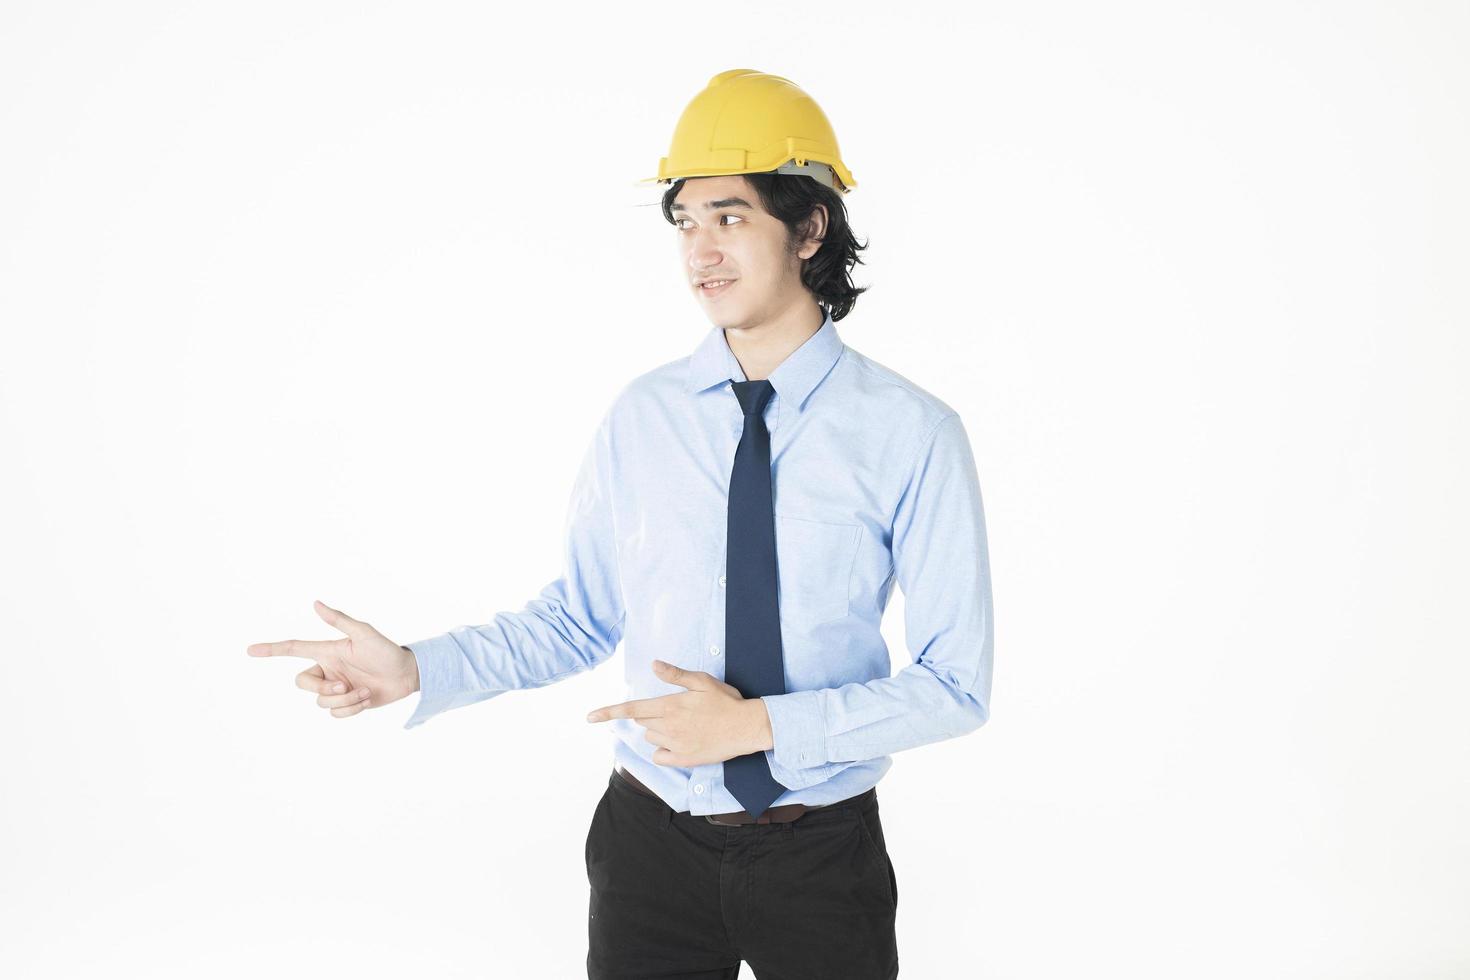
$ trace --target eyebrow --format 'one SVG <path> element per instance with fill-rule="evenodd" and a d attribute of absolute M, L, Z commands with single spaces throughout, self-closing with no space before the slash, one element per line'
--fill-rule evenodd
<path fill-rule="evenodd" d="M 705 202 L 703 206 L 706 211 L 721 208 L 742 208 L 753 211 L 754 207 L 745 199 L 738 197 L 733 197 Z M 676 202 L 670 206 L 670 211 L 689 211 L 684 205 Z"/>

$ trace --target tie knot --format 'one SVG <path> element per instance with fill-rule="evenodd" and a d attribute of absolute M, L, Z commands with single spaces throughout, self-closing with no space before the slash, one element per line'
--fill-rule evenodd
<path fill-rule="evenodd" d="M 761 416 L 774 390 L 770 381 L 766 379 L 761 380 L 738 382 L 732 380 L 732 390 L 739 401 L 745 416 Z"/>

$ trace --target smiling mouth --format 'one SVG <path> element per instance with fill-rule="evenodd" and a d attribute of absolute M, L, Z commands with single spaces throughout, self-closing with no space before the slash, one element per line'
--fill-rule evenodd
<path fill-rule="evenodd" d="M 733 285 L 737 280 L 731 279 L 726 280 L 716 280 L 709 284 L 701 283 L 697 288 L 703 293 L 709 295 L 718 294 L 727 290 L 729 286 Z"/>

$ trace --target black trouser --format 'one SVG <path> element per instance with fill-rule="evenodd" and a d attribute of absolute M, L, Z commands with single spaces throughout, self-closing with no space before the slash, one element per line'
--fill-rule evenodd
<path fill-rule="evenodd" d="M 733 826 L 716 825 L 642 794 L 614 772 L 590 822 L 585 849 L 590 893 L 587 967 L 589 980 L 736 980 L 743 959 L 761 980 L 890 980 L 898 975 L 895 923 L 898 884 L 885 844 L 875 788 L 848 801 L 805 813 L 796 822 Z"/>

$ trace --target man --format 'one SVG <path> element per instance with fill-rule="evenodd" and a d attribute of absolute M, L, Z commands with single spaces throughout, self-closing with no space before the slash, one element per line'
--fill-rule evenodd
<path fill-rule="evenodd" d="M 623 642 L 631 700 L 593 710 L 588 722 L 610 721 L 616 764 L 587 831 L 589 978 L 735 978 L 743 958 L 761 980 L 895 977 L 897 881 L 879 817 L 875 785 L 892 764 L 890 753 L 971 732 L 988 720 L 993 639 L 987 543 L 977 472 L 964 426 L 948 404 L 843 343 L 835 327 L 861 293 L 847 278 L 857 252 L 841 196 L 855 186 L 822 110 L 788 79 L 738 69 L 717 75 L 686 109 L 655 181 L 670 183 L 661 203 L 678 239 L 682 271 L 712 325 L 694 352 L 636 377 L 617 394 L 585 452 L 568 509 L 563 573 L 523 609 L 405 646 L 318 602 L 318 613 L 347 639 L 253 645 L 253 655 L 290 653 L 318 661 L 296 679 L 338 718 L 421 692 L 409 728 L 438 712 L 557 681 L 598 665 Z M 893 676 L 879 624 L 895 583 L 905 594 L 905 639 L 914 662 Z"/>

